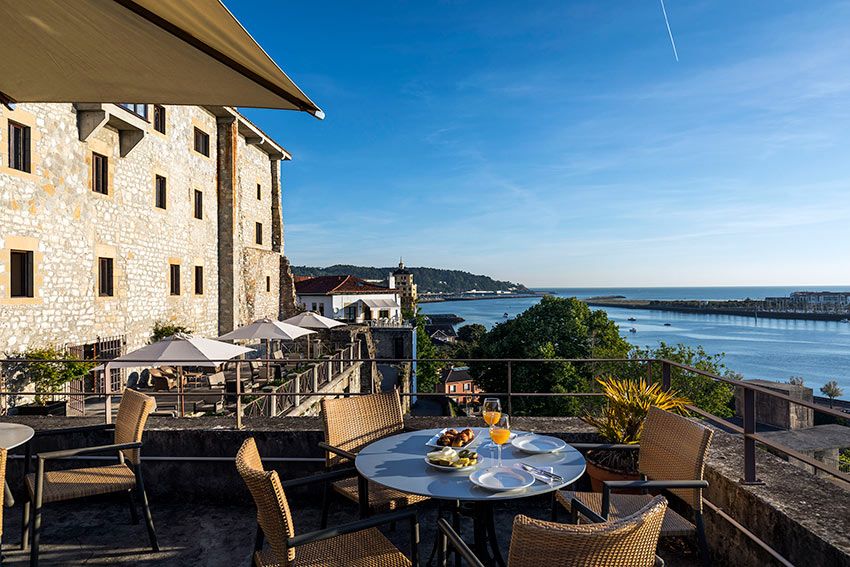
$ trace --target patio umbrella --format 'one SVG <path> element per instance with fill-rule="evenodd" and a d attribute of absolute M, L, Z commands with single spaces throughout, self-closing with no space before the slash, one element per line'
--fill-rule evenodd
<path fill-rule="evenodd" d="M 324 114 L 286 75 L 219 0 L 185 0 L 166 2 L 159 0 L 0 0 L 0 20 L 4 24 L 0 38 L 0 102 L 75 102 L 98 103 L 135 102 L 187 105 L 218 105 L 301 110 L 323 119 Z"/>
<path fill-rule="evenodd" d="M 328 329 L 345 325 L 345 323 L 332 319 L 323 316 L 311 311 L 306 311 L 284 320 L 284 322 L 304 328 L 311 329 Z M 308 340 L 308 349 L 307 356 L 310 357 L 310 343 Z"/>
<path fill-rule="evenodd" d="M 105 376 L 109 375 L 110 368 L 122 368 L 144 366 L 156 367 L 165 365 L 179 367 L 178 393 L 180 398 L 181 416 L 185 414 L 185 398 L 183 392 L 183 366 L 199 366 L 212 367 L 254 350 L 249 348 L 200 337 L 179 333 L 116 358 L 96 368 L 105 370 Z M 237 365 L 237 396 L 239 386 L 238 367 Z M 111 417 L 107 406 L 107 420 Z"/>
<path fill-rule="evenodd" d="M 275 339 L 280 340 L 294 340 L 302 336 L 315 333 L 315 331 L 310 330 L 284 322 L 273 320 L 269 318 L 263 318 L 236 329 L 219 337 L 220 340 L 246 340 L 257 339 L 266 341 L 266 353 L 267 377 L 269 375 L 270 363 L 269 359 L 270 355 L 270 341 Z"/>

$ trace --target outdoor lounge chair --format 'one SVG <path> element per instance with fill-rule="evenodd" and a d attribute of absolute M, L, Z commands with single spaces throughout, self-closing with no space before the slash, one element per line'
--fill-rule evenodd
<path fill-rule="evenodd" d="M 140 459 L 141 438 L 148 416 L 156 407 L 155 399 L 133 390 L 126 389 L 123 393 L 115 423 L 39 432 L 37 437 L 92 431 L 114 429 L 114 444 L 38 453 L 36 473 L 24 475 L 28 498 L 23 507 L 23 518 L 22 549 L 26 549 L 31 533 L 32 543 L 30 562 L 31 567 L 38 566 L 39 549 L 43 504 L 70 500 L 90 496 L 123 492 L 127 495 L 133 524 L 139 523 L 134 491 L 141 500 L 151 547 L 156 553 L 159 549 L 143 481 Z M 85 468 L 45 471 L 46 461 L 110 452 L 116 455 L 118 463 Z M 27 473 L 31 459 L 29 444 L 24 467 Z M 30 513 L 31 504 L 34 509 L 31 518 Z"/>
<path fill-rule="evenodd" d="M 176 386 L 177 382 L 176 378 L 160 369 L 152 368 L 149 371 L 154 390 L 171 390 Z"/>
<path fill-rule="evenodd" d="M 403 413 L 398 390 L 388 392 L 345 398 L 321 400 L 325 442 L 318 445 L 326 451 L 326 467 L 331 469 L 345 465 L 353 465 L 356 454 L 360 449 L 372 442 L 404 430 Z M 361 516 L 395 510 L 405 506 L 427 500 L 427 497 L 404 493 L 369 482 L 358 476 L 334 482 L 326 486 L 322 514 L 322 527 L 326 527 L 330 504 L 331 490 L 360 505 Z"/>
<path fill-rule="evenodd" d="M 702 514 L 702 489 L 708 487 L 708 482 L 703 479 L 705 459 L 713 434 L 713 430 L 686 418 L 651 406 L 645 422 L 640 445 L 627 445 L 622 447 L 639 449 L 639 470 L 643 480 L 604 481 L 602 493 L 562 491 L 556 492 L 556 500 L 575 516 L 573 503 L 577 501 L 607 520 L 614 520 L 633 514 L 653 498 L 646 491 L 662 491 L 673 495 L 684 502 L 694 513 L 695 525 L 670 508 L 666 511 L 660 537 L 690 536 L 696 533 L 702 562 L 708 564 L 708 551 Z M 611 494 L 618 489 L 645 491 L 644 494 Z M 574 447 L 581 449 L 594 449 L 600 445 L 574 443 Z M 553 507 L 553 520 L 558 508 Z"/>
<path fill-rule="evenodd" d="M 663 496 L 656 496 L 631 515 L 607 522 L 589 510 L 583 510 L 587 519 L 598 523 L 562 524 L 534 519 L 519 514 L 514 518 L 507 565 L 511 567 L 587 567 L 594 566 L 617 567 L 650 567 L 663 563 L 655 554 L 667 503 Z M 438 521 L 440 541 L 440 559 L 437 565 L 444 565 L 448 541 L 470 567 L 485 567 L 445 519 Z"/>
<path fill-rule="evenodd" d="M 214 389 L 225 389 L 226 378 L 224 372 L 217 372 L 207 376 L 206 379 L 207 383 L 207 387 Z"/>
<path fill-rule="evenodd" d="M 418 551 L 419 527 L 415 512 L 407 510 L 350 523 L 330 529 L 296 535 L 289 504 L 283 489 L 296 487 L 340 477 L 351 472 L 341 470 L 289 481 L 281 482 L 277 471 L 264 471 L 254 438 L 247 438 L 236 455 L 236 467 L 246 484 L 256 504 L 258 526 L 253 562 L 256 567 L 297 565 L 347 567 L 389 567 L 419 565 Z M 400 521 L 410 522 L 411 553 L 409 559 L 378 530 L 377 526 Z M 264 538 L 270 544 L 264 549 Z"/>

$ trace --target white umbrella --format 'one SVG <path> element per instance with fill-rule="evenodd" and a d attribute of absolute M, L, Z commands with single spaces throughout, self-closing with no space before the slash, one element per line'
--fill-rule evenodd
<path fill-rule="evenodd" d="M 315 333 L 315 331 L 310 330 L 284 322 L 273 320 L 269 318 L 263 318 L 244 326 L 238 328 L 219 337 L 220 340 L 245 340 L 258 339 L 266 341 L 266 376 L 268 377 L 270 373 L 270 341 L 274 339 L 283 340 L 294 340 L 302 336 Z"/>
<path fill-rule="evenodd" d="M 185 399 L 183 395 L 183 385 L 182 366 L 201 366 L 212 367 L 246 353 L 255 350 L 249 348 L 186 334 L 178 333 L 155 343 L 148 345 L 116 358 L 97 368 L 104 370 L 107 377 L 110 368 L 115 367 L 122 368 L 144 366 L 151 366 L 156 367 L 165 365 L 178 367 L 180 371 L 178 383 L 178 392 L 181 402 L 181 415 L 185 414 Z M 237 366 L 237 391 L 239 387 L 238 370 Z M 107 408 L 107 419 L 111 418 L 108 406 Z"/>
<path fill-rule="evenodd" d="M 289 318 L 283 321 L 285 323 L 308 329 L 327 329 L 345 325 L 345 323 L 332 319 L 323 316 L 311 311 L 307 311 Z"/>
<path fill-rule="evenodd" d="M 346 325 L 345 323 L 332 319 L 323 316 L 311 311 L 306 311 L 284 320 L 284 322 L 304 328 L 313 329 L 328 329 Z M 310 344 L 308 340 L 308 349 L 307 356 L 310 356 L 309 348 Z"/>

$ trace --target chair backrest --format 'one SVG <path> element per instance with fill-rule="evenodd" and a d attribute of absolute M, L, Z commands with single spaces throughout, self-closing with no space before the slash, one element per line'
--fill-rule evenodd
<path fill-rule="evenodd" d="M 217 372 L 208 376 L 207 380 L 210 387 L 224 386 L 226 379 L 224 372 Z"/>
<path fill-rule="evenodd" d="M 295 549 L 287 547 L 286 540 L 294 536 L 294 530 L 290 509 L 277 472 L 264 470 L 254 438 L 248 438 L 243 443 L 236 456 L 236 467 L 249 489 L 257 507 L 257 520 L 275 556 L 276 563 L 285 567 L 295 559 Z"/>
<path fill-rule="evenodd" d="M 115 435 L 114 440 L 116 444 L 136 442 L 141 442 L 142 434 L 149 414 L 156 409 L 156 402 L 154 398 L 130 389 L 124 389 L 115 423 Z M 126 459 L 135 465 L 140 463 L 140 449 L 127 449 L 122 451 Z"/>
<path fill-rule="evenodd" d="M 705 460 L 713 434 L 713 430 L 686 418 L 651 406 L 641 436 L 639 458 L 639 470 L 651 480 L 703 480 Z M 702 489 L 677 489 L 669 491 L 682 499 L 695 510 L 702 511 Z"/>
<path fill-rule="evenodd" d="M 281 350 L 277 350 L 273 352 L 272 357 L 272 358 L 277 359 L 283 359 L 284 357 L 283 353 Z"/>
<path fill-rule="evenodd" d="M 323 399 L 321 403 L 325 437 L 325 442 L 336 447 L 355 453 L 366 445 L 403 429 L 403 413 L 398 390 L 387 392 L 346 398 L 330 399 Z M 326 460 L 328 467 L 347 461 L 343 458 L 329 453 Z"/>
<path fill-rule="evenodd" d="M 514 520 L 508 562 L 509 567 L 585 567 L 601 565 L 608 567 L 652 567 L 655 563 L 655 553 L 667 504 L 664 496 L 657 496 L 635 514 L 612 522 L 579 524 L 562 524 L 533 519 L 523 515 L 516 516 Z"/>

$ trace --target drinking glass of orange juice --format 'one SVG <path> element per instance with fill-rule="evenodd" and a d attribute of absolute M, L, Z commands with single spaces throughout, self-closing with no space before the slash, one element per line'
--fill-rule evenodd
<path fill-rule="evenodd" d="M 497 422 L 501 415 L 501 407 L 499 398 L 485 398 L 482 408 L 482 416 L 485 422 L 489 426 L 491 426 Z"/>
<path fill-rule="evenodd" d="M 492 442 L 497 445 L 498 451 L 498 467 L 502 467 L 502 446 L 509 441 L 511 433 L 509 416 L 506 414 L 500 414 L 496 422 L 491 424 L 489 431 Z"/>

